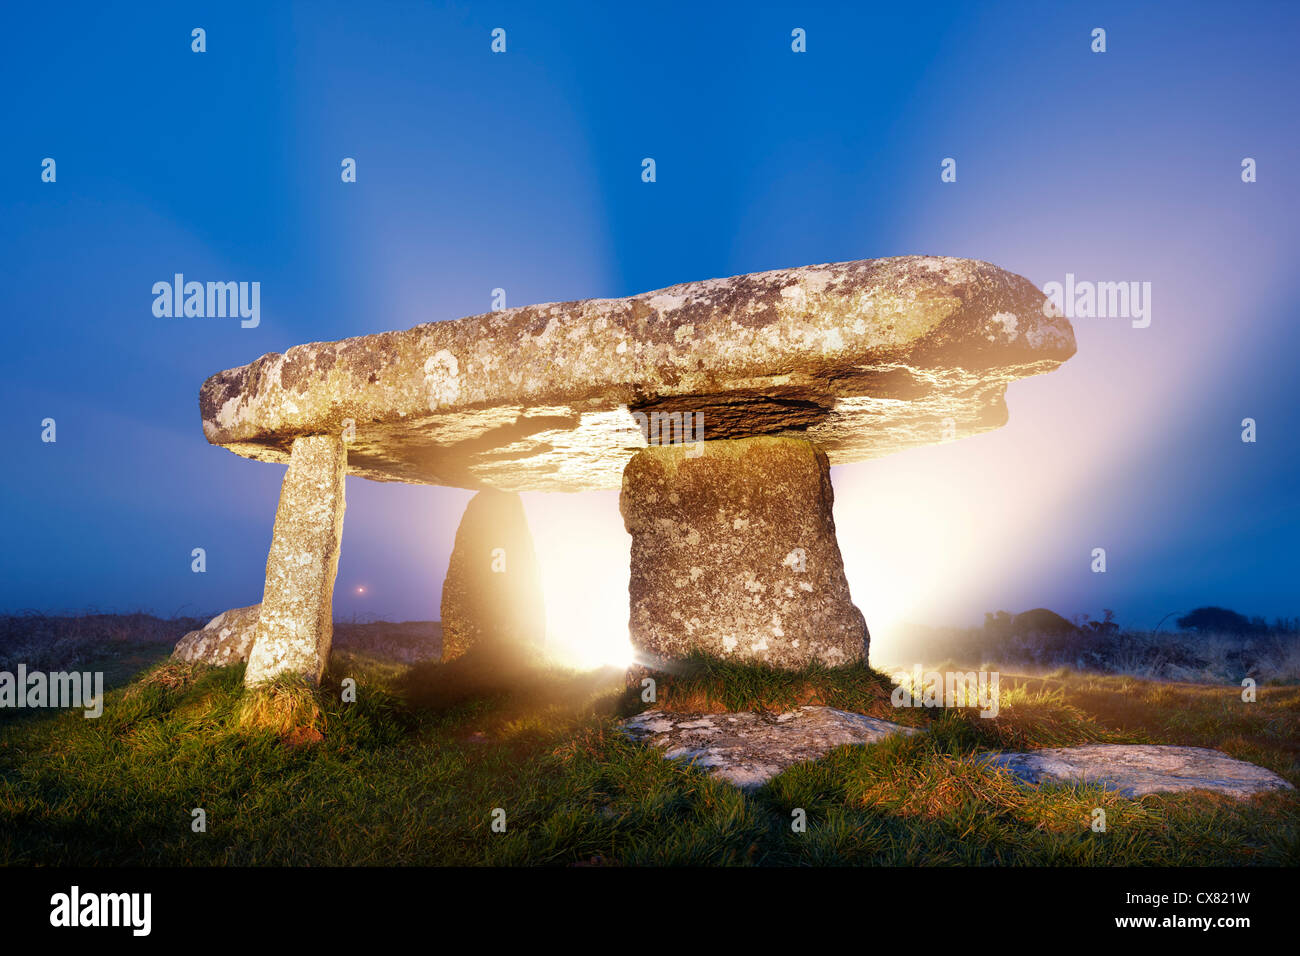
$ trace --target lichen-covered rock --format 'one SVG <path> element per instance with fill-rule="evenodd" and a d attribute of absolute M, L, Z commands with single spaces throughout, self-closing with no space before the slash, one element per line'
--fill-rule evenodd
<path fill-rule="evenodd" d="M 484 490 L 470 500 L 457 531 L 442 594 L 442 659 L 447 662 L 475 647 L 499 652 L 514 647 L 539 647 L 545 640 L 545 614 L 536 555 L 521 500 L 517 494 Z"/>
<path fill-rule="evenodd" d="M 227 610 L 210 620 L 203 628 L 185 634 L 175 646 L 172 657 L 183 662 L 200 663 L 221 667 L 234 665 L 246 661 L 254 640 L 260 609 L 258 605 Z"/>
<path fill-rule="evenodd" d="M 335 342 L 300 345 L 213 376 L 200 389 L 200 409 L 207 440 L 248 458 L 285 462 L 295 436 L 353 430 L 348 459 L 349 472 L 373 479 L 507 490 L 573 491 L 617 488 L 626 460 L 647 443 L 631 413 L 701 415 L 705 438 L 727 439 L 773 434 L 806 437 L 824 448 L 833 464 L 862 460 L 994 429 L 1006 421 L 1005 388 L 1011 380 L 1052 370 L 1075 351 L 1074 333 L 1064 317 L 1044 314 L 1045 298 L 1030 281 L 983 262 L 946 257 L 908 256 L 797 268 L 683 284 L 623 299 L 534 305 Z"/>
<path fill-rule="evenodd" d="M 678 713 L 655 710 L 644 712 L 621 723 L 623 730 L 632 738 L 663 750 L 666 758 L 686 761 L 744 790 L 755 789 L 792 765 L 819 759 L 837 746 L 872 744 L 895 734 L 919 734 L 917 729 L 824 706 L 806 706 L 778 715 L 763 712 L 707 713 Z"/>
<path fill-rule="evenodd" d="M 815 662 L 835 666 L 865 659 L 869 635 L 862 614 L 852 603 L 836 538 L 832 510 L 833 498 L 826 455 L 805 440 L 774 437 L 645 448 L 627 464 L 619 506 L 632 541 L 630 575 L 630 633 L 633 646 L 657 659 L 674 659 L 696 652 L 739 661 L 763 662 L 782 668 L 799 668 Z"/>
<path fill-rule="evenodd" d="M 1032 785 L 1055 784 L 1098 784 L 1132 798 L 1160 792 L 1175 792 L 1205 789 L 1240 798 L 1271 790 L 1293 789 L 1292 785 L 1278 774 L 1251 763 L 1235 759 L 1215 750 L 1186 746 L 1090 744 L 1080 746 L 990 755 L 990 764 L 1007 770 L 1024 782 Z"/>
<path fill-rule="evenodd" d="M 251 686 L 287 673 L 318 683 L 328 661 L 332 638 L 332 596 L 338 565 L 345 501 L 346 450 L 341 436 L 313 435 L 294 439 L 289 466 L 283 482 L 267 564 L 265 588 L 256 633 L 245 676 L 245 684 Z"/>

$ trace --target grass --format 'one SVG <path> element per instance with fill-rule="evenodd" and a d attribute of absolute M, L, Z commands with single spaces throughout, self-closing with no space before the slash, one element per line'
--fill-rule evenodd
<path fill-rule="evenodd" d="M 290 686 L 276 689 L 288 706 L 244 693 L 241 667 L 215 669 L 163 661 L 108 694 L 103 717 L 88 721 L 78 712 L 25 712 L 0 716 L 0 863 L 11 865 L 384 865 L 917 865 L 1294 865 L 1300 861 L 1300 800 L 1295 793 L 1261 795 L 1244 802 L 1205 793 L 1124 798 L 1096 787 L 1025 788 L 981 764 L 981 751 L 1098 742 L 1177 743 L 1213 747 L 1266 766 L 1300 785 L 1300 686 L 1262 686 L 1257 703 L 1242 704 L 1238 687 L 1166 683 L 1059 671 L 1043 677 L 1003 677 L 999 717 L 981 720 L 974 709 L 894 710 L 888 678 L 865 667 L 785 673 L 698 658 L 657 679 L 657 707 L 677 710 L 772 709 L 819 702 L 926 728 L 929 733 L 862 748 L 839 748 L 821 761 L 792 768 L 749 796 L 623 738 L 615 721 L 646 706 L 620 672 L 577 673 L 520 661 L 463 660 L 403 668 L 378 666 L 357 655 L 335 661 L 317 693 Z M 807 811 L 808 830 L 796 834 L 790 824 L 796 808 Z M 1089 829 L 1095 807 L 1106 809 L 1107 832 Z M 343 679 L 357 680 L 356 703 L 342 702 Z M 207 832 L 193 832 L 194 809 L 206 811 Z M 495 809 L 505 810 L 506 832 L 492 832 Z"/>

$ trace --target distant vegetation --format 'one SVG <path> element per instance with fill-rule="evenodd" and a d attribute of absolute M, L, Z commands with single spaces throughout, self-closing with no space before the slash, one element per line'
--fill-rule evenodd
<path fill-rule="evenodd" d="M 1209 606 L 1195 609 L 1188 614 L 1177 619 L 1177 626 L 1182 629 L 1208 633 L 1253 634 L 1295 632 L 1300 621 L 1279 619 L 1270 627 L 1263 617 L 1248 618 L 1234 611 L 1219 607 Z"/>
<path fill-rule="evenodd" d="M 986 613 L 983 628 L 934 628 L 911 626 L 890 657 L 873 647 L 872 664 L 886 666 L 950 661 L 973 665 L 990 664 L 1040 673 L 1062 667 L 1095 673 L 1131 675 L 1150 679 L 1234 683 L 1248 676 L 1261 682 L 1300 683 L 1300 618 L 1277 618 L 1271 623 L 1221 607 L 1209 606 L 1172 614 L 1151 630 L 1122 626 L 1108 608 L 1097 619 L 1085 614 L 1070 620 L 1044 607 L 1013 614 L 1005 610 Z M 165 620 L 144 613 L 57 615 L 30 613 L 0 616 L 0 671 L 13 670 L 19 662 L 34 670 L 76 669 L 92 658 L 107 669 L 106 679 L 111 687 L 147 663 L 167 654 L 185 632 L 202 627 L 208 618 L 179 617 Z M 441 627 L 434 622 L 386 623 L 335 622 L 335 656 L 364 658 L 371 665 L 415 662 L 437 656 Z"/>
<path fill-rule="evenodd" d="M 983 628 L 963 629 L 911 628 L 904 653 L 925 661 L 949 660 L 1047 670 L 1062 667 L 1097 673 L 1123 674 L 1166 680 L 1237 682 L 1248 676 L 1260 681 L 1300 682 L 1300 619 L 1277 618 L 1273 623 L 1220 607 L 1201 607 L 1177 617 L 1170 626 L 1147 630 L 1122 627 L 1108 608 L 1098 620 L 1082 614 L 1071 620 L 1043 607 L 1016 614 L 1003 610 L 986 613 Z"/>
<path fill-rule="evenodd" d="M 14 672 L 20 662 L 33 671 L 76 670 L 86 668 L 93 662 L 96 669 L 103 670 L 109 685 L 124 679 L 161 655 L 169 654 L 175 644 L 186 632 L 202 627 L 207 619 L 183 617 L 162 619 L 144 613 L 55 615 L 27 612 L 13 615 L 0 615 L 0 671 Z"/>

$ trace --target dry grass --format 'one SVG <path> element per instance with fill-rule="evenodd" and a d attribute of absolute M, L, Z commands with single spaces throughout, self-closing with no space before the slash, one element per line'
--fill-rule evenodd
<path fill-rule="evenodd" d="M 177 661 L 169 659 L 153 667 L 129 686 L 126 691 L 126 697 L 137 696 L 149 688 L 159 688 L 168 692 L 182 690 L 192 685 L 208 668 L 206 664 Z"/>
<path fill-rule="evenodd" d="M 325 729 L 325 717 L 318 698 L 320 691 L 300 680 L 288 677 L 282 677 L 275 680 L 244 689 L 237 711 L 237 724 L 241 729 L 254 732 L 268 731 L 289 742 L 304 742 L 322 736 Z"/>

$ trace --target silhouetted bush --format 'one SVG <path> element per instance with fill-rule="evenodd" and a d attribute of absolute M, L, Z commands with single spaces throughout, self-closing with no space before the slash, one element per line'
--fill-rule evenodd
<path fill-rule="evenodd" d="M 1267 626 L 1262 618 L 1248 619 L 1243 615 L 1229 609 L 1213 606 L 1208 606 L 1195 609 L 1186 615 L 1177 619 L 1177 626 L 1184 630 L 1191 630 L 1203 633 L 1242 634 L 1261 633 L 1267 630 Z"/>

